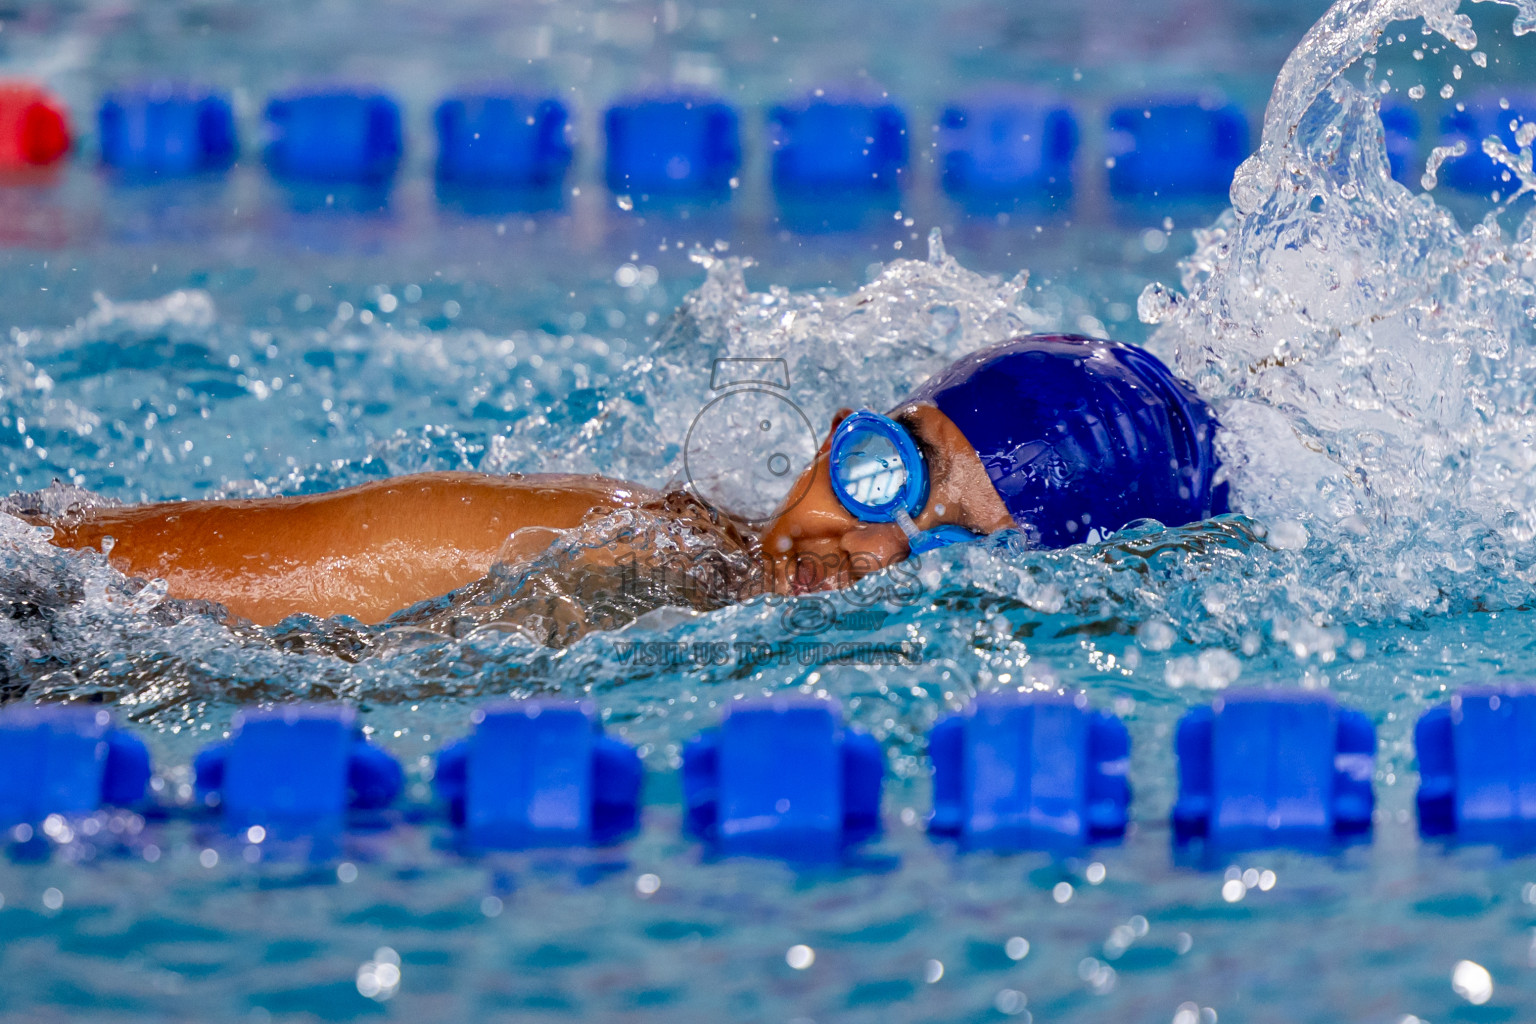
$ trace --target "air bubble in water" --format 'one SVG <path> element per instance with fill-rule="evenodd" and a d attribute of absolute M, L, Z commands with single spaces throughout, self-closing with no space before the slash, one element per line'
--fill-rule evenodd
<path fill-rule="evenodd" d="M 1137 631 L 1137 639 L 1139 644 L 1148 651 L 1158 652 L 1167 651 L 1172 647 L 1177 635 L 1173 628 L 1164 620 L 1154 618 L 1143 622 Z"/>
<path fill-rule="evenodd" d="M 1267 539 L 1271 546 L 1281 550 L 1300 550 L 1308 544 L 1310 537 L 1309 533 L 1301 523 L 1287 520 L 1272 524 L 1269 529 Z"/>

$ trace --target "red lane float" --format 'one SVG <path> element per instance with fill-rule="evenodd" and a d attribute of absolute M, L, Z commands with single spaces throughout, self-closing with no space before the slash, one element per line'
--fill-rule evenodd
<path fill-rule="evenodd" d="M 69 149 L 71 140 L 63 104 L 38 87 L 26 82 L 0 81 L 0 174 L 37 169 L 56 163 Z"/>

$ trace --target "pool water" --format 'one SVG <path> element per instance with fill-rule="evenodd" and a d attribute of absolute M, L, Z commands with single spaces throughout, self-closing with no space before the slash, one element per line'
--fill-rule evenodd
<path fill-rule="evenodd" d="M 356 705 L 373 738 L 408 765 L 405 809 L 391 825 L 316 851 L 232 839 L 207 822 L 106 815 L 55 832 L 47 858 L 0 860 L 0 1020 L 681 1020 L 1526 1021 L 1536 1000 L 1536 860 L 1420 842 L 1414 820 L 1413 722 L 1463 682 L 1536 672 L 1536 498 L 1530 481 L 1536 250 L 1528 203 L 1403 189 L 1388 181 L 1373 96 L 1521 81 L 1530 49 L 1504 5 L 1468 4 L 1477 42 L 1437 3 L 1345 3 L 1303 44 L 1322 3 L 935 4 L 870 13 L 854 3 L 717 8 L 641 3 L 391 5 L 380 15 L 353 3 L 19 5 L 0 13 L 0 61 L 47 81 L 80 113 L 111 84 L 170 72 L 232 88 L 245 122 L 268 92 L 323 74 L 382 83 L 405 103 L 410 157 L 382 212 L 309 209 L 249 159 L 218 180 L 127 187 L 77 160 L 54 185 L 1 191 L 0 467 L 8 491 L 123 501 L 304 493 L 425 469 L 604 472 L 658 486 L 683 480 L 683 440 L 711 399 L 717 359 L 783 358 L 792 401 L 818 431 L 840 405 L 885 407 L 958 354 L 1026 330 L 1071 329 L 1145 343 L 1200 386 L 1222 414 L 1239 515 L 1172 531 L 1143 527 L 1063 552 L 1027 552 L 1012 538 L 938 552 L 913 570 L 918 596 L 876 577 L 849 594 L 695 609 L 628 607 L 623 628 L 547 640 L 521 575 L 376 627 L 298 617 L 270 629 L 231 625 L 0 516 L 0 684 L 8 700 L 104 702 L 152 746 L 163 803 L 191 801 L 191 758 L 254 702 L 344 700 Z M 1071 209 L 969 218 L 942 198 L 921 147 L 897 210 L 872 209 L 862 230 L 803 234 L 784 225 L 762 171 L 753 111 L 814 84 L 869 77 L 921 113 L 971 85 L 1002 79 L 1056 87 L 1089 114 Z M 1320 856 L 1280 850 L 1206 862 L 1176 854 L 1166 822 L 1175 794 L 1172 734 L 1181 714 L 1231 685 L 1328 689 L 1376 723 L 1378 816 L 1372 842 Z M 1123 843 L 1069 858 L 963 854 L 927 839 L 927 728 L 978 692 L 1014 687 L 1080 690 L 1129 724 L 1134 829 Z M 844 865 L 816 869 L 708 858 L 680 834 L 679 749 L 738 695 L 825 693 L 887 750 L 886 835 Z M 586 695 L 649 767 L 642 834 L 612 851 L 464 856 L 430 800 L 431 758 L 487 699 Z M 581 153 L 561 209 L 482 216 L 443 206 L 431 188 L 427 112 L 457 83 L 510 73 L 573 93 Z M 1258 116 L 1279 75 L 1266 141 L 1227 202 L 1126 207 L 1105 194 L 1092 115 L 1122 91 L 1217 86 Z M 725 207 L 626 210 L 598 184 L 596 110 L 618 93 L 670 79 L 724 91 L 748 113 L 748 170 Z M 905 645 L 910 665 L 826 661 L 820 643 Z M 696 643 L 770 654 L 687 662 Z M 1367 68 L 1364 39 L 1396 17 Z M 812 637 L 796 614 L 834 623 Z"/>

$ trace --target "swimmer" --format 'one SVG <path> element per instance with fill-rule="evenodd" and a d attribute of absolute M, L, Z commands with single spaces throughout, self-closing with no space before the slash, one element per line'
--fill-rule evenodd
<path fill-rule="evenodd" d="M 666 493 L 613 479 L 564 475 L 493 476 L 449 471 L 406 476 L 316 495 L 90 508 L 55 519 L 28 513 L 29 522 L 50 527 L 54 545 L 104 550 L 113 566 L 128 576 L 165 579 L 172 598 L 212 601 L 259 625 L 272 625 L 291 615 L 349 616 L 368 624 L 485 578 L 494 565 L 532 560 L 563 534 L 597 517 L 629 509 L 665 517 L 681 530 L 706 531 L 751 557 L 766 588 L 785 594 L 840 587 L 918 553 L 1016 528 L 1036 547 L 1057 548 L 1106 535 L 1140 518 L 1177 526 L 1229 511 L 1213 445 L 1217 422 L 1202 400 L 1152 355 L 1134 346 L 1069 335 L 1020 337 L 961 358 L 886 414 L 842 409 L 834 418 L 826 441 L 760 537 L 685 492 Z M 593 549 L 582 556 L 599 567 L 607 555 Z"/>

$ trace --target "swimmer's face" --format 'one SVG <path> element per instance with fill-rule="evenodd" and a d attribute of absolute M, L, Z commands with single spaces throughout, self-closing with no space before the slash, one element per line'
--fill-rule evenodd
<path fill-rule="evenodd" d="M 831 485 L 829 461 L 830 435 L 852 410 L 843 409 L 835 417 L 815 461 L 789 493 L 801 496 L 778 514 L 762 537 L 763 556 L 777 592 L 796 593 L 842 587 L 909 556 L 907 538 L 897 523 L 867 523 L 855 518 L 838 500 Z M 931 404 L 914 404 L 897 409 L 890 416 L 910 430 L 928 464 L 930 483 L 927 503 L 913 521 L 920 531 L 951 523 L 984 535 L 1014 526 L 1013 520 L 990 481 L 974 449 L 951 420 Z"/>

